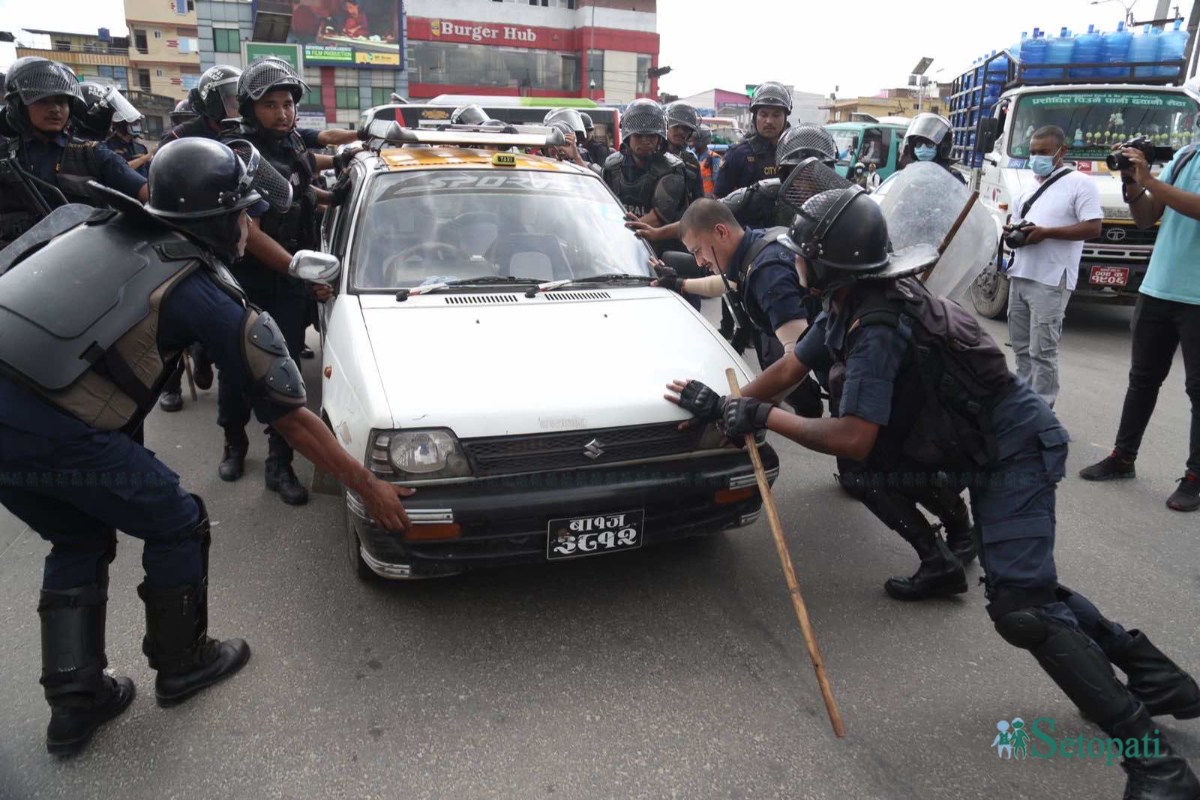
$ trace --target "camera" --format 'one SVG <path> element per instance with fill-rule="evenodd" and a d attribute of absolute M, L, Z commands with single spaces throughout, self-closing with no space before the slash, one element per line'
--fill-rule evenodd
<path fill-rule="evenodd" d="M 1027 220 L 1014 225 L 1006 226 L 1003 238 L 1005 245 L 1012 249 L 1017 249 L 1027 245 L 1028 231 L 1037 226 L 1032 222 Z"/>
<path fill-rule="evenodd" d="M 1168 162 L 1174 155 L 1174 148 L 1157 146 L 1147 137 L 1138 137 L 1120 144 L 1119 149 L 1129 148 L 1138 150 L 1144 155 L 1148 164 Z M 1106 163 L 1110 170 L 1117 171 L 1132 169 L 1132 164 L 1128 157 L 1118 151 L 1109 154 L 1106 158 Z"/>

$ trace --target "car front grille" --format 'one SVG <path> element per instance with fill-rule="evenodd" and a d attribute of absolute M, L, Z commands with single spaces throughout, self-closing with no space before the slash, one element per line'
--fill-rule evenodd
<path fill-rule="evenodd" d="M 466 439 L 461 442 L 477 477 L 568 469 L 683 454 L 697 449 L 704 430 L 701 425 L 679 432 L 677 422 L 547 434 Z"/>
<path fill-rule="evenodd" d="M 1087 245 L 1102 248 L 1106 247 L 1153 246 L 1157 233 L 1157 226 L 1143 230 L 1133 225 L 1117 224 L 1103 224 L 1101 236 L 1087 241 Z"/>

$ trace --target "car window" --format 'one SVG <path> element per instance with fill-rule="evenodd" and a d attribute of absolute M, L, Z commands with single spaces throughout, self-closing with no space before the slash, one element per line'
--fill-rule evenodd
<path fill-rule="evenodd" d="M 599 180 L 584 175 L 521 170 L 459 170 L 455 169 L 379 174 L 367 188 L 351 257 L 351 287 L 362 290 L 394 290 L 429 283 L 500 276 L 545 281 L 582 278 L 611 273 L 649 275 L 650 249 L 625 226 L 624 210 Z"/>

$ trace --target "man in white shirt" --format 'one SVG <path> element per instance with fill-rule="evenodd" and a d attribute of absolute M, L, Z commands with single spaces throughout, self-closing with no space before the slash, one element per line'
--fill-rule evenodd
<path fill-rule="evenodd" d="M 1013 250 L 1013 262 L 1008 271 L 1010 286 L 1008 313 L 1009 334 L 1016 358 L 1017 374 L 1052 407 L 1059 393 L 1058 350 L 1065 310 L 1070 294 L 1075 289 L 1084 241 L 1100 236 L 1103 216 L 1099 191 L 1092 179 L 1063 166 L 1063 159 L 1067 151 L 1064 132 L 1058 126 L 1046 126 L 1034 132 L 1031 140 L 1029 165 L 1037 177 L 1036 182 L 1022 193 L 1013 207 L 1013 227 L 1022 222 L 1032 223 L 1033 227 L 1023 229 L 1024 245 Z M 1006 232 L 1006 242 L 1013 243 L 1011 235 Z"/>

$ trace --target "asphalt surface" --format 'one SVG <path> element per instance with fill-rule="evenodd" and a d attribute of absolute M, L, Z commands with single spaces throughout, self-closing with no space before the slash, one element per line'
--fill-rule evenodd
<path fill-rule="evenodd" d="M 1001 760 L 991 745 L 999 720 L 1053 718 L 1056 736 L 1097 736 L 1025 653 L 1003 644 L 986 618 L 981 586 L 958 599 L 909 605 L 887 599 L 882 580 L 916 568 L 910 548 L 833 485 L 833 460 L 776 440 L 784 466 L 776 489 L 793 557 L 848 731 L 844 740 L 833 737 L 787 594 L 765 517 L 749 528 L 671 546 L 550 566 L 485 572 L 446 580 L 375 587 L 361 583 L 349 572 L 339 499 L 317 494 L 305 509 L 287 508 L 261 487 L 265 438 L 254 436 L 246 478 L 234 485 L 219 482 L 214 390 L 176 415 L 155 412 L 148 421 L 148 444 L 207 500 L 215 528 L 211 562 L 212 634 L 247 638 L 255 655 L 242 674 L 172 710 L 153 704 L 153 675 L 140 651 L 144 613 L 133 589 L 140 580 L 139 544 L 124 536 L 113 570 L 108 632 L 110 665 L 135 679 L 141 693 L 127 714 L 102 729 L 84 755 L 63 762 L 46 755 L 43 740 L 48 711 L 37 682 L 40 666 L 36 602 L 45 543 L 10 516 L 0 517 L 0 798 L 668 798 L 1043 798 L 1091 800 L 1120 797 L 1125 774 L 1100 759 Z M 1200 561 L 1194 541 L 1200 516 L 1174 513 L 1163 506 L 1187 455 L 1188 409 L 1179 362 L 1165 386 L 1133 481 L 1099 485 L 1079 481 L 1074 472 L 1106 453 L 1114 435 L 1128 367 L 1128 309 L 1072 306 L 1065 329 L 1060 415 L 1073 435 L 1068 477 L 1059 490 L 1058 559 L 1061 581 L 1086 594 L 1112 618 L 1141 629 L 1185 667 L 1200 668 L 1194 597 Z M 1200 722 L 1161 721 L 1178 749 L 1200 766 Z M 318 385 L 316 361 L 303 364 L 311 387 Z M 988 322 L 992 334 L 1006 340 L 1004 325 Z"/>

